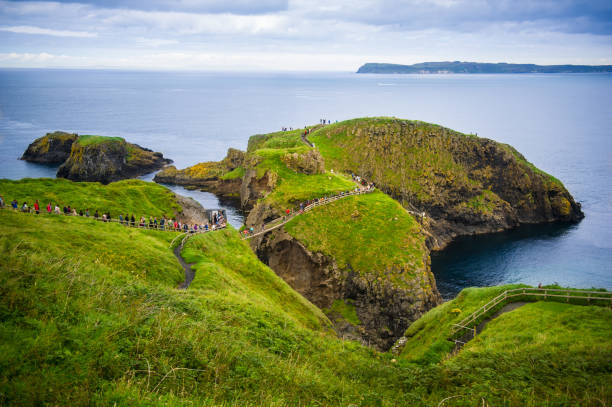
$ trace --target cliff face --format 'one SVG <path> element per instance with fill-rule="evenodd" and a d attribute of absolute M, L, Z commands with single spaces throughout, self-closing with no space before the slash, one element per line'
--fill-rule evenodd
<path fill-rule="evenodd" d="M 119 138 L 101 138 L 93 142 L 83 142 L 79 139 L 72 144 L 70 156 L 58 169 L 57 176 L 77 181 L 96 181 L 104 184 L 123 179 L 135 177 L 146 174 L 161 168 L 172 161 L 165 159 L 161 153 L 155 152 L 127 142 Z"/>
<path fill-rule="evenodd" d="M 426 312 L 441 302 L 435 286 L 435 280 L 430 271 L 424 271 L 405 281 L 409 284 L 399 284 L 381 276 L 376 269 L 368 273 L 360 273 L 347 266 L 339 266 L 333 257 L 317 252 L 311 252 L 304 244 L 281 228 L 263 236 L 253 243 L 254 249 L 260 259 L 270 267 L 293 288 L 320 308 L 326 311 L 339 335 L 345 338 L 355 340 L 384 351 L 389 349 L 397 338 L 403 335 L 408 326 Z M 357 320 L 352 322 L 334 310 L 338 303 L 348 305 L 354 309 Z M 409 267 L 394 271 L 399 274 L 413 274 Z"/>
<path fill-rule="evenodd" d="M 28 147 L 20 159 L 26 161 L 47 164 L 59 164 L 64 162 L 70 155 L 73 142 L 77 140 L 78 134 L 57 131 L 52 133 L 48 133 L 44 136 L 35 140 Z"/>
<path fill-rule="evenodd" d="M 462 134 L 442 127 L 425 123 L 394 119 L 357 119 L 324 128 L 311 137 L 330 165 L 343 171 L 353 172 L 376 183 L 378 187 L 402 203 L 407 209 L 426 213 L 426 225 L 431 235 L 428 244 L 435 249 L 442 248 L 458 235 L 494 232 L 515 227 L 522 223 L 562 221 L 575 222 L 584 216 L 580 208 L 560 181 L 533 166 L 512 147 L 490 140 Z"/>

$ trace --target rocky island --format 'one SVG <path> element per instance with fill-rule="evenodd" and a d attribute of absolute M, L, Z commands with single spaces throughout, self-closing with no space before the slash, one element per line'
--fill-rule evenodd
<path fill-rule="evenodd" d="M 48 134 L 36 140 L 28 146 L 21 159 L 32 162 L 52 164 L 61 164 L 57 173 L 58 177 L 70 179 L 76 181 L 97 181 L 105 184 L 122 179 L 137 177 L 158 170 L 173 161 L 163 157 L 163 154 L 126 141 L 120 137 L 109 137 L 89 135 L 80 135 L 57 131 Z"/>
<path fill-rule="evenodd" d="M 295 289 L 326 312 L 341 336 L 357 339 L 379 349 L 388 349 L 410 324 L 441 301 L 430 266 L 429 252 L 443 248 L 456 236 L 501 231 L 527 223 L 563 221 L 574 222 L 584 217 L 579 206 L 560 181 L 536 168 L 510 146 L 427 123 L 393 118 L 365 118 L 311 128 L 308 137 L 315 147 L 308 146 L 302 138 L 303 130 L 252 136 L 245 154 L 232 150 L 221 163 L 205 163 L 182 170 L 170 168 L 160 173 L 155 180 L 217 191 L 222 184 L 225 194 L 239 195 L 243 207 L 249 211 L 246 226 L 260 231 L 263 224 L 283 215 L 286 210 L 306 201 L 356 188 L 350 173 L 373 182 L 381 192 L 344 199 L 297 218 L 284 226 L 251 240 L 251 246 L 257 256 Z"/>
<path fill-rule="evenodd" d="M 427 62 L 408 65 L 381 63 L 367 63 L 363 65 L 358 69 L 357 73 L 362 74 L 370 73 L 371 74 L 515 74 L 538 73 L 554 74 L 557 73 L 593 73 L 612 72 L 612 65 L 547 65 L 500 63 L 486 63 L 454 61 L 453 62 L 446 62 Z"/>

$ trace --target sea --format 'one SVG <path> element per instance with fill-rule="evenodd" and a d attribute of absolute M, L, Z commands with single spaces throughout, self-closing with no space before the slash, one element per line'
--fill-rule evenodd
<path fill-rule="evenodd" d="M 388 116 L 426 121 L 512 145 L 538 167 L 560 179 L 581 205 L 586 216 L 579 224 L 528 225 L 505 233 L 459 238 L 443 251 L 432 253 L 432 268 L 439 290 L 445 299 L 453 298 L 463 287 L 496 285 L 505 283 L 548 284 L 585 288 L 599 287 L 612 289 L 612 74 L 428 75 L 387 75 L 346 73 L 202 72 L 172 72 L 101 70 L 0 69 L 0 178 L 55 177 L 56 167 L 33 164 L 18 160 L 30 142 L 48 132 L 59 130 L 88 134 L 123 137 L 129 141 L 162 152 L 181 168 L 201 162 L 222 159 L 229 147 L 245 149 L 251 135 L 316 124 L 322 119 L 334 122 L 357 117 Z M 231 224 L 241 225 L 244 215 L 232 202 L 222 201 L 212 194 L 172 187 L 177 192 L 192 196 L 208 208 L 218 207 L 228 209 Z M 143 178 L 151 181 L 152 174 Z"/>

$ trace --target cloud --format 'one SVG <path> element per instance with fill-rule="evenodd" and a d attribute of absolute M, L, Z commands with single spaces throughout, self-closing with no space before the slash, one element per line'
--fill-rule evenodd
<path fill-rule="evenodd" d="M 269 13 L 283 11 L 288 9 L 288 0 L 234 0 L 230 1 L 224 0 L 77 0 L 57 0 L 55 4 L 73 4 L 77 3 L 102 8 L 126 9 L 150 11 L 174 11 L 204 13 L 228 13 L 244 15 Z M 24 4 L 40 4 L 40 1 L 28 1 L 18 0 Z"/>
<path fill-rule="evenodd" d="M 91 38 L 97 37 L 97 33 L 82 31 L 59 30 L 23 25 L 25 26 L 0 26 L 0 31 L 3 31 L 24 34 L 43 35 L 61 37 Z"/>
<path fill-rule="evenodd" d="M 241 0 L 232 2 L 223 0 L 83 0 L 79 2 L 15 1 L 0 0 L 0 66 L 64 66 L 178 69 L 258 69 L 354 70 L 365 61 L 408 63 L 441 60 L 529 62 L 544 64 L 565 63 L 601 63 L 612 58 L 612 1 L 592 0 L 268 0 L 257 1 Z M 37 35 L 15 35 L 8 32 Z"/>

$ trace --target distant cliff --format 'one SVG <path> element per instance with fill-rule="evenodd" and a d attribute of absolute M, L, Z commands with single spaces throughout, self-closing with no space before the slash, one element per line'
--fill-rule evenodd
<path fill-rule="evenodd" d="M 524 64 L 494 63 L 488 63 L 466 62 L 455 61 L 453 62 L 427 62 L 408 65 L 381 63 L 367 63 L 363 65 L 358 69 L 357 73 L 400 74 L 442 74 L 446 73 L 465 74 L 508 74 L 531 73 L 591 73 L 612 72 L 612 65 L 602 65 L 598 66 L 582 65 L 546 65 Z"/>

